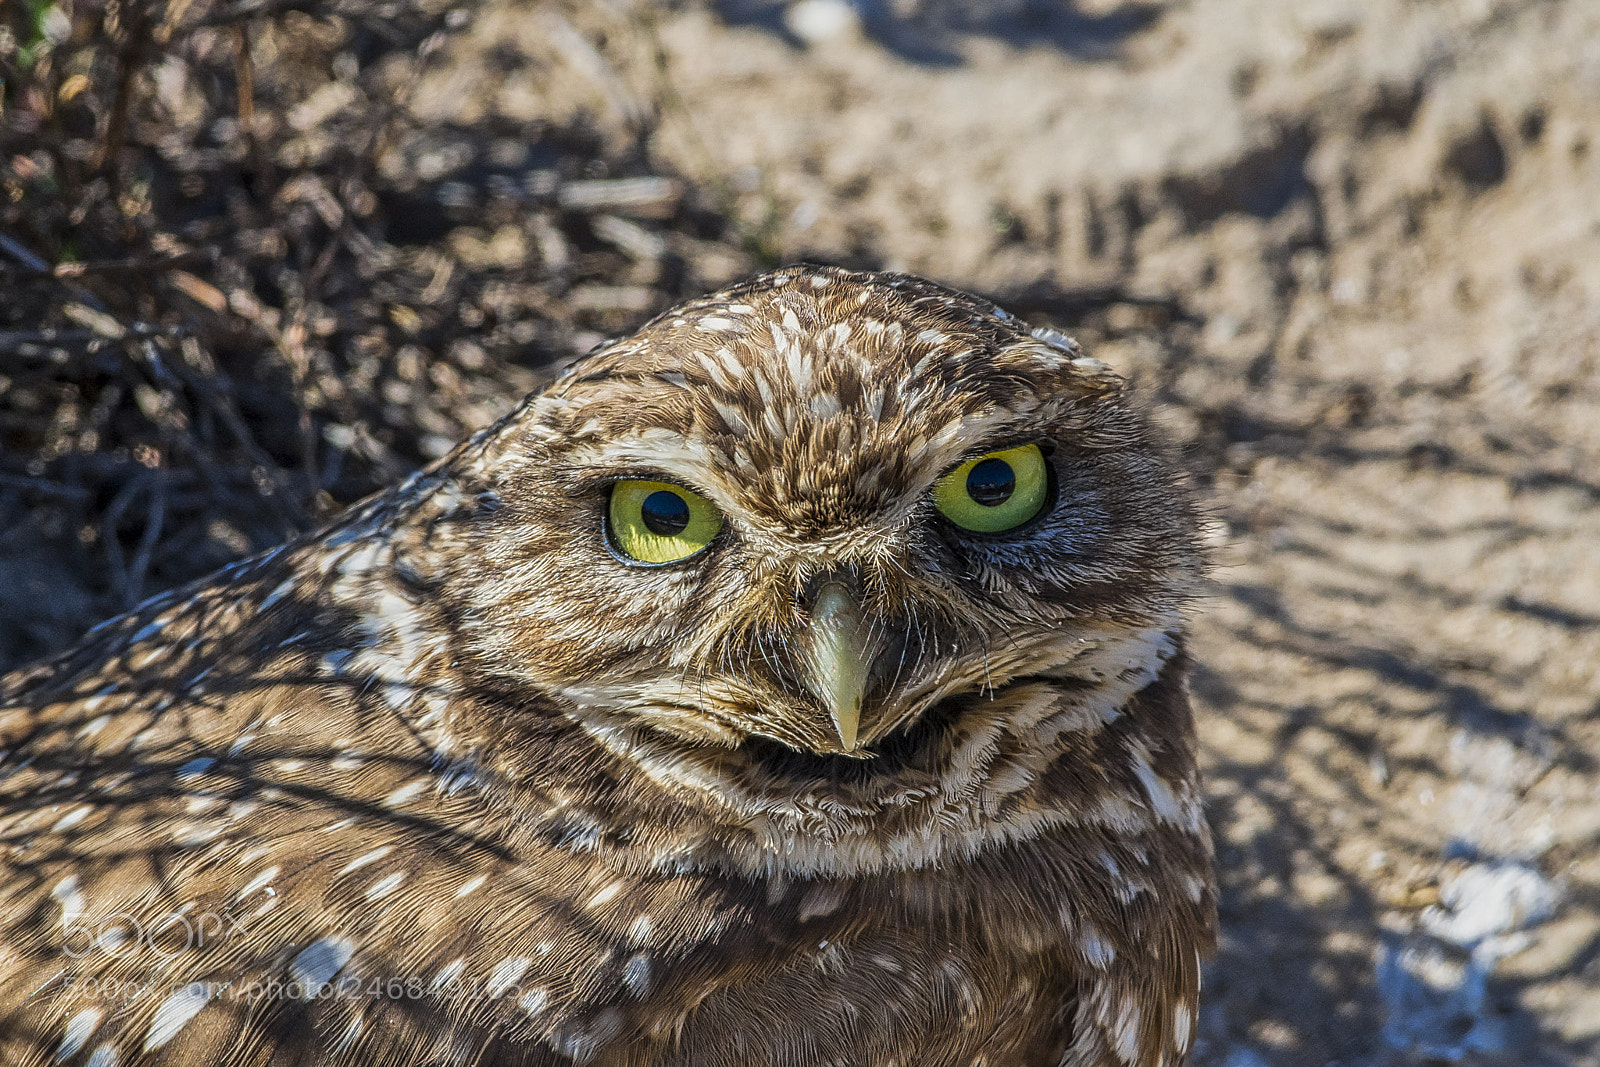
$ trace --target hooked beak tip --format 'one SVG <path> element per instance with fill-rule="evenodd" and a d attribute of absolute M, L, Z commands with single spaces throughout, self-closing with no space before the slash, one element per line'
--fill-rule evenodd
<path fill-rule="evenodd" d="M 812 607 L 809 637 L 811 688 L 828 707 L 841 749 L 848 753 L 856 749 L 859 738 L 860 710 L 876 650 L 866 638 L 859 605 L 850 591 L 843 584 L 830 582 L 821 588 Z"/>
<path fill-rule="evenodd" d="M 848 708 L 834 708 L 832 716 L 842 750 L 848 752 L 854 751 L 857 743 L 859 722 L 859 705 Z"/>

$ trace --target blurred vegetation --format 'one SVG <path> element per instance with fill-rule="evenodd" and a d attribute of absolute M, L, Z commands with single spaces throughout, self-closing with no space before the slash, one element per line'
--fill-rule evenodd
<path fill-rule="evenodd" d="M 313 525 L 343 505 L 391 483 L 497 416 L 562 362 L 681 298 L 751 269 L 746 244 L 696 190 L 650 161 L 648 113 L 620 138 L 583 113 L 517 122 L 486 108 L 475 122 L 428 122 L 411 105 L 433 62 L 470 27 L 477 5 L 420 0 L 29 0 L 0 15 L 0 280 L 9 296 L 0 308 L 0 668 L 59 647 L 92 621 Z M 547 5 L 563 48 L 590 48 L 560 4 Z"/>

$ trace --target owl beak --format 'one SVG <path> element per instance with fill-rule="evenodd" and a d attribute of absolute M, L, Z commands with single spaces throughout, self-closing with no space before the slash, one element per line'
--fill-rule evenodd
<path fill-rule="evenodd" d="M 812 606 L 806 636 L 808 683 L 813 692 L 829 709 L 841 750 L 853 752 L 857 745 L 863 697 L 878 649 L 865 632 L 859 603 L 848 587 L 841 582 L 827 582 L 819 588 Z"/>

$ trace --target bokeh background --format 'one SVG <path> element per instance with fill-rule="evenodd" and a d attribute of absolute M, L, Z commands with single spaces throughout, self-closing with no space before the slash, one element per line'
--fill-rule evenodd
<path fill-rule="evenodd" d="M 1202 741 L 1223 883 L 1225 939 L 1209 973 L 1197 1062 L 1205 1065 L 1600 1064 L 1600 3 L 1583 0 L 478 0 L 6 0 L 0 27 L 0 670 L 56 651 L 103 617 L 309 527 L 439 455 L 584 350 L 678 300 L 760 268 L 799 259 L 914 271 L 988 295 L 1033 322 L 1060 325 L 1132 379 L 1208 494 L 1215 585 L 1197 620 Z"/>

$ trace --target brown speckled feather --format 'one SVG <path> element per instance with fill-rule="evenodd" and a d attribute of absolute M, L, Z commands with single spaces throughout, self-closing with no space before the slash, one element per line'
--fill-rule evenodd
<path fill-rule="evenodd" d="M 907 276 L 792 267 L 669 311 L 633 336 L 605 347 L 438 464 L 318 532 L 111 620 L 62 657 L 0 679 L 0 1063 L 86 1065 L 531 1064 L 930 1067 L 1172 1067 L 1187 1061 L 1215 899 L 1186 688 L 1183 611 L 1201 571 L 1191 502 L 1114 376 L 1057 333 L 1029 329 L 985 302 Z M 1005 534 L 975 535 L 940 518 L 931 488 L 962 461 L 1026 442 L 1045 448 L 1052 492 L 1038 517 Z M 707 549 L 670 566 L 633 566 L 608 539 L 607 495 L 621 478 L 686 485 L 720 510 L 724 527 Z M 809 641 L 822 588 L 845 590 L 871 654 L 859 695 L 859 737 L 831 717 Z"/>

